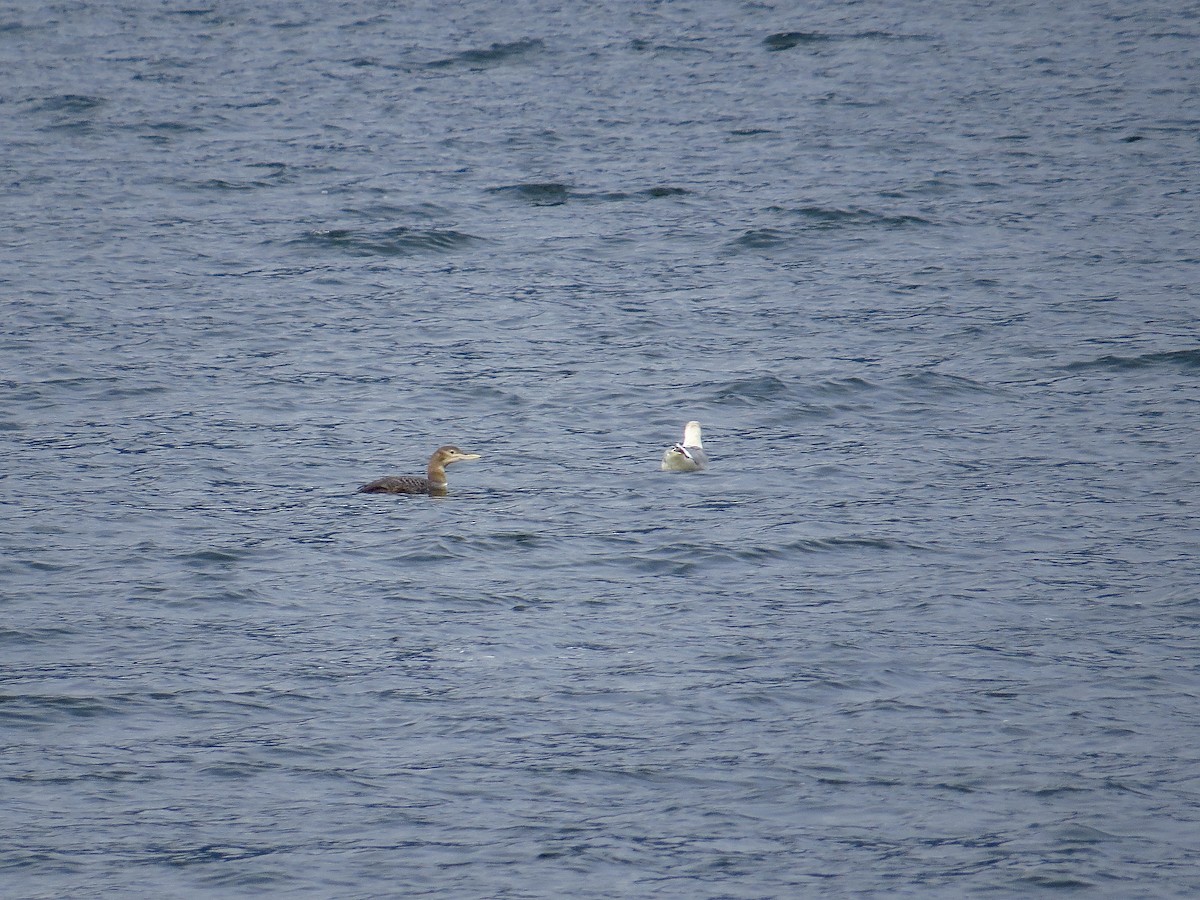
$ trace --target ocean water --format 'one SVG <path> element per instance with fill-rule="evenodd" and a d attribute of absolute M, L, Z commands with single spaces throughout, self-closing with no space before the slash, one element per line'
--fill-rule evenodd
<path fill-rule="evenodd" d="M 1200 21 L 1195 4 L 892 2 L 479 3 L 100 3 L 10 4 L 0 15 L 0 169 L 6 225 L 0 263 L 0 889 L 4 897 L 426 897 L 1195 896 L 1200 893 L 1200 209 Z M 483 457 L 451 468 L 446 498 L 357 495 L 356 486 L 381 475 L 419 473 L 433 448 L 451 441 Z M 710 469 L 686 476 L 658 472 L 658 458 L 691 418 L 703 422 Z"/>

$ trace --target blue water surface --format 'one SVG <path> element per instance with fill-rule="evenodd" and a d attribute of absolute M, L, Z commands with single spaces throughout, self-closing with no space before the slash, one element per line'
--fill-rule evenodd
<path fill-rule="evenodd" d="M 0 880 L 5 898 L 220 896 L 522 898 L 997 896 L 1193 897 L 1200 894 L 1200 314 L 1200 29 L 1193 4 L 896 2 L 438 3 L 58 2 L 0 11 L 0 171 L 6 227 L 0 269 Z M 355 488 L 383 474 L 420 474 L 432 449 L 451 442 L 483 457 L 451 468 L 447 497 L 366 496 Z M 657 460 L 691 418 L 703 422 L 709 470 L 665 475 Z"/>

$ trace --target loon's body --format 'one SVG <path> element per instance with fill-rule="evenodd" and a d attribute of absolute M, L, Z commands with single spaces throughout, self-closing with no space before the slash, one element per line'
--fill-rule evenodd
<path fill-rule="evenodd" d="M 418 494 L 441 495 L 446 493 L 447 489 L 445 466 L 455 462 L 478 459 L 480 454 L 465 453 L 455 446 L 447 445 L 434 452 L 428 463 L 426 477 L 410 476 L 387 476 L 376 480 L 362 486 L 357 491 L 361 493 L 404 494 Z"/>
<path fill-rule="evenodd" d="M 706 468 L 708 461 L 702 445 L 701 427 L 699 421 L 691 421 L 685 426 L 683 442 L 673 445 L 662 454 L 661 471 L 678 472 L 697 471 Z"/>

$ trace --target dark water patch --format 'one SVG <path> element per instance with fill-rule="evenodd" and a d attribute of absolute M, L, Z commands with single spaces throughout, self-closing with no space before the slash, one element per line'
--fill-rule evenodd
<path fill-rule="evenodd" d="M 639 192 L 634 196 L 643 196 L 657 199 L 658 198 L 672 197 L 688 195 L 693 192 L 683 188 L 666 186 L 654 187 Z"/>
<path fill-rule="evenodd" d="M 143 123 L 133 128 L 143 140 L 161 145 L 170 143 L 180 135 L 201 133 L 205 130 L 200 126 L 182 122 L 168 121 L 151 123 Z"/>
<path fill-rule="evenodd" d="M 150 846 L 148 850 L 155 859 L 168 866 L 187 867 L 198 865 L 204 866 L 216 863 L 242 861 L 279 852 L 279 847 L 272 845 L 256 848 L 226 844 L 221 846 L 211 845 L 204 845 L 188 848 L 183 848 L 164 846 Z M 233 884 L 261 884 L 263 880 L 252 876 L 242 875 L 218 879 L 225 884 L 232 880 Z M 268 877 L 267 882 L 274 881 Z"/>
<path fill-rule="evenodd" d="M 215 8 L 209 7 L 193 7 L 166 11 L 167 14 L 186 18 L 201 18 L 216 17 L 216 12 Z"/>
<path fill-rule="evenodd" d="M 1183 369 L 1187 371 L 1200 370 L 1200 348 L 1187 350 L 1154 352 L 1137 356 L 1128 357 L 1113 355 L 1107 355 L 1091 360 L 1078 361 L 1063 366 L 1066 371 L 1083 371 L 1099 369 L 1117 371 L 1125 371 L 1164 367 Z"/>
<path fill-rule="evenodd" d="M 264 169 L 265 178 L 238 180 L 218 178 L 213 178 L 195 182 L 194 187 L 200 191 L 253 191 L 260 187 L 274 187 L 287 183 L 288 164 L 280 162 L 257 162 L 249 164 L 248 168 L 257 169 Z"/>
<path fill-rule="evenodd" d="M 792 209 L 781 207 L 769 207 L 770 212 L 784 213 L 798 217 L 809 227 L 828 229 L 852 227 L 880 227 L 893 228 L 917 225 L 933 225 L 930 220 L 917 215 L 880 213 L 860 208 L 846 208 L 811 206 L 805 206 Z"/>
<path fill-rule="evenodd" d="M 218 108 L 239 111 L 257 109 L 282 105 L 283 101 L 278 98 L 272 97 L 268 97 L 258 100 L 248 100 L 240 102 L 225 104 Z"/>
<path fill-rule="evenodd" d="M 11 21 L 13 22 L 0 22 L 0 35 L 8 35 L 17 34 L 25 32 L 34 32 L 43 27 L 42 25 L 32 25 L 22 22 Z"/>
<path fill-rule="evenodd" d="M 102 97 L 80 94 L 64 94 L 45 97 L 31 103 L 30 111 L 36 113 L 49 113 L 63 115 L 82 115 L 93 111 L 105 105 L 106 101 Z"/>
<path fill-rule="evenodd" d="M 1019 883 L 1034 888 L 1057 891 L 1068 891 L 1075 892 L 1095 890 L 1098 886 L 1096 882 L 1065 874 L 1059 875 L 1044 873 L 1034 873 L 1021 876 L 1015 880 Z"/>
<path fill-rule="evenodd" d="M 40 723 L 94 718 L 114 715 L 120 712 L 114 705 L 100 698 L 53 695 L 0 695 L 0 721 L 31 723 Z"/>
<path fill-rule="evenodd" d="M 1003 392 L 998 388 L 961 376 L 924 371 L 915 373 L 908 373 L 901 376 L 897 383 L 898 388 L 904 392 L 922 395 L 934 394 L 939 395 L 955 395 L 979 393 L 998 394 Z"/>
<path fill-rule="evenodd" d="M 771 206 L 766 211 L 775 214 L 784 214 L 799 220 L 799 228 L 791 227 L 784 228 L 767 226 L 746 230 L 726 246 L 731 251 L 763 251 L 792 246 L 807 232 L 819 232 L 858 229 L 884 229 L 891 230 L 916 226 L 927 226 L 935 224 L 925 218 L 917 215 L 880 213 L 864 209 L 848 209 L 812 206 L 793 209 Z"/>
<path fill-rule="evenodd" d="M 47 119 L 41 130 L 52 132 L 89 132 L 94 126 L 96 113 L 108 102 L 103 98 L 95 96 L 76 94 L 64 94 L 41 99 L 33 103 L 29 108 L 30 113 Z"/>
<path fill-rule="evenodd" d="M 773 375 L 761 376 L 734 380 L 719 388 L 716 393 L 717 399 L 721 401 L 739 401 L 754 404 L 775 402 L 791 393 L 791 387 L 781 379 Z"/>
<path fill-rule="evenodd" d="M 403 547 L 392 544 L 390 548 L 401 552 L 385 554 L 387 561 L 402 568 L 412 566 L 432 565 L 462 558 L 463 552 L 453 552 L 427 544 Z M 441 497 L 429 497 L 417 495 L 362 495 L 374 498 L 371 502 L 385 502 L 398 505 L 433 502 L 438 503 L 453 502 L 453 495 Z"/>
<path fill-rule="evenodd" d="M 50 643 L 75 634 L 77 629 L 67 627 L 38 627 L 34 628 L 0 628 L 0 645 L 6 645 L 16 647 L 21 647 L 32 644 L 43 644 Z"/>
<path fill-rule="evenodd" d="M 661 199 L 685 196 L 693 193 L 687 189 L 669 185 L 657 186 L 635 191 L 588 192 L 575 190 L 571 185 L 559 182 L 535 182 L 500 186 L 489 189 L 489 193 L 511 196 L 535 206 L 554 206 L 574 202 L 616 202 L 643 199 Z"/>
<path fill-rule="evenodd" d="M 878 29 L 844 34 L 808 31 L 795 31 L 775 33 L 763 39 L 762 44 L 769 52 L 777 52 L 792 49 L 799 46 L 815 46 L 839 41 L 928 40 L 928 35 L 899 34 Z"/>
<path fill-rule="evenodd" d="M 875 551 L 929 551 L 930 547 L 909 541 L 890 538 L 879 538 L 856 536 L 849 537 L 813 539 L 798 541 L 788 545 L 788 548 L 810 552 L 855 552 L 864 550 Z"/>
<path fill-rule="evenodd" d="M 130 79 L 136 82 L 144 82 L 150 84 L 155 84 L 172 85 L 184 83 L 188 81 L 186 75 L 175 71 L 157 71 L 155 72 L 140 72 L 133 75 Z"/>
<path fill-rule="evenodd" d="M 934 197 L 950 195 L 960 189 L 960 185 L 953 179 L 934 176 L 914 182 L 905 187 L 879 191 L 879 196 L 891 199 L 903 199 L 914 196 Z"/>
<path fill-rule="evenodd" d="M 817 32 L 809 32 L 793 31 L 773 34 L 763 39 L 762 43 L 769 51 L 776 52 L 791 49 L 798 46 L 829 42 L 835 39 L 833 35 Z"/>
<path fill-rule="evenodd" d="M 760 228 L 745 231 L 730 243 L 730 248 L 736 250 L 740 249 L 747 250 L 773 249 L 786 245 L 792 239 L 792 235 L 780 230 L 769 228 Z"/>
<path fill-rule="evenodd" d="M 671 560 L 697 565 L 713 561 L 732 561 L 762 563 L 772 560 L 789 560 L 800 554 L 815 554 L 877 552 L 933 552 L 934 548 L 904 539 L 861 536 L 807 538 L 778 543 L 747 541 L 733 545 L 689 543 L 674 544 L 662 549 Z"/>
<path fill-rule="evenodd" d="M 487 48 L 466 50 L 448 57 L 428 63 L 428 68 L 439 69 L 460 66 L 471 68 L 479 68 L 517 61 L 536 54 L 544 49 L 545 45 L 541 39 L 527 39 L 506 43 L 493 43 Z"/>
<path fill-rule="evenodd" d="M 571 196 L 571 189 L 569 185 L 558 182 L 533 182 L 501 186 L 489 189 L 490 193 L 501 195 L 511 196 L 536 206 L 549 206 L 565 204 Z"/>
<path fill-rule="evenodd" d="M 62 572 L 70 569 L 70 563 L 56 564 L 43 559 L 18 559 L 18 564 L 31 571 L 37 572 L 45 574 Z"/>
<path fill-rule="evenodd" d="M 815 399 L 828 402 L 842 398 L 853 397 L 881 390 L 880 385 L 855 375 L 845 378 L 828 378 L 818 381 L 809 381 L 801 379 L 783 379 L 775 375 L 759 375 L 748 378 L 739 378 L 722 385 L 716 389 L 715 399 L 719 401 L 738 400 L 754 403 L 776 403 L 789 400 L 809 402 Z"/>
<path fill-rule="evenodd" d="M 702 559 L 683 553 L 672 552 L 667 554 L 623 554 L 619 556 L 596 557 L 593 562 L 599 565 L 615 567 L 619 569 L 631 569 L 645 574 L 658 575 L 685 576 L 697 570 Z"/>
<path fill-rule="evenodd" d="M 465 544 L 477 549 L 484 549 L 502 552 L 514 549 L 530 550 L 545 546 L 551 541 L 545 534 L 529 531 L 513 531 L 509 532 L 498 532 L 482 537 L 453 536 L 447 539 L 452 543 Z M 486 492 L 494 496 L 498 492 Z"/>
<path fill-rule="evenodd" d="M 385 257 L 408 256 L 432 253 L 441 254 L 462 250 L 482 240 L 477 236 L 451 229 L 417 229 L 401 226 L 380 231 L 359 231 L 347 229 L 314 230 L 291 242 L 292 246 L 303 246 L 336 251 L 358 257 L 381 256 Z"/>
<path fill-rule="evenodd" d="M 245 548 L 225 549 L 218 549 L 214 548 L 192 551 L 179 556 L 180 561 L 190 567 L 206 569 L 216 566 L 220 568 L 225 568 L 247 557 L 251 551 Z"/>
<path fill-rule="evenodd" d="M 229 191 L 239 191 L 252 190 L 262 185 L 256 185 L 252 183 L 242 182 L 234 182 L 223 179 L 208 179 L 203 181 L 195 183 L 194 187 L 198 190 Z"/>
<path fill-rule="evenodd" d="M 590 193 L 580 192 L 571 192 L 570 199 L 576 199 L 587 202 L 615 202 L 635 200 L 645 200 L 660 199 L 684 196 L 691 193 L 687 189 L 665 186 L 629 192 L 619 191 Z"/>
<path fill-rule="evenodd" d="M 716 544 L 680 542 L 662 548 L 657 552 L 675 564 L 685 564 L 689 566 L 700 566 L 706 563 L 719 563 L 725 561 L 745 561 L 759 563 L 777 557 L 781 554 L 780 548 L 774 546 L 756 545 L 747 542 L 743 545 L 727 546 Z"/>
<path fill-rule="evenodd" d="M 247 164 L 247 168 L 262 170 L 273 180 L 281 177 L 291 169 L 288 163 L 278 161 L 266 161 L 262 162 L 252 163 Z"/>
<path fill-rule="evenodd" d="M 806 389 L 819 396 L 848 396 L 878 389 L 878 385 L 861 377 L 853 376 L 844 378 L 826 379 Z"/>
<path fill-rule="evenodd" d="M 708 54 L 712 52 L 698 43 L 693 45 L 657 43 L 644 39 L 631 39 L 628 44 L 629 48 L 637 52 L 651 52 L 665 54 Z"/>
<path fill-rule="evenodd" d="M 447 208 L 434 203 L 426 202 L 402 205 L 380 201 L 345 207 L 342 211 L 348 215 L 373 221 L 393 221 L 407 219 L 444 220 L 450 214 Z"/>
<path fill-rule="evenodd" d="M 752 228 L 744 232 L 733 241 L 733 246 L 745 250 L 771 250 L 775 247 L 782 247 L 792 240 L 793 236 L 776 228 Z"/>

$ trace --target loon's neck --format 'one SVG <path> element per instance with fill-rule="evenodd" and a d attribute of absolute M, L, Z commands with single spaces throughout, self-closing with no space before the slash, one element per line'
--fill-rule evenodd
<path fill-rule="evenodd" d="M 427 479 L 432 487 L 445 487 L 447 484 L 444 464 L 436 456 L 430 460 L 427 469 Z"/>

